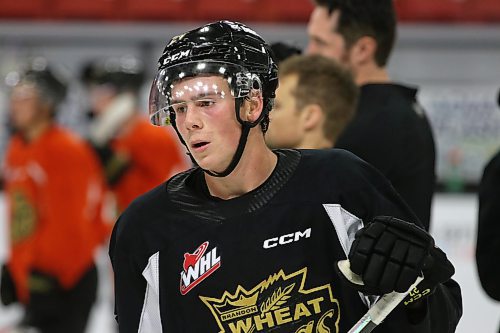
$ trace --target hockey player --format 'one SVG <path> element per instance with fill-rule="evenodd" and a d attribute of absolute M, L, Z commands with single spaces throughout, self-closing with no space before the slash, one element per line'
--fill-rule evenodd
<path fill-rule="evenodd" d="M 46 59 L 36 58 L 28 69 L 19 73 L 11 73 L 8 80 L 13 86 L 10 96 L 10 119 L 16 132 L 10 140 L 5 159 L 4 179 L 9 215 L 10 243 L 11 249 L 7 264 L 3 269 L 1 289 L 2 303 L 8 304 L 18 301 L 24 306 L 25 314 L 20 326 L 34 328 L 43 333 L 84 332 L 91 307 L 95 301 L 97 284 L 97 273 L 94 261 L 94 253 L 97 247 L 108 239 L 111 230 L 110 225 L 104 223 L 102 205 L 105 188 L 98 160 L 90 146 L 83 140 L 56 125 L 54 119 L 57 107 L 65 95 L 66 85 L 48 68 Z"/>
<path fill-rule="evenodd" d="M 407 289 L 421 272 L 426 278 L 417 291 L 394 311 L 381 328 L 380 332 L 453 332 L 461 314 L 460 294 L 451 294 L 441 282 L 449 280 L 455 270 L 444 253 L 435 247 L 432 237 L 418 225 L 418 220 L 385 179 L 372 167 L 348 152 L 340 150 L 269 150 L 264 139 L 277 84 L 277 68 L 265 41 L 247 26 L 227 20 L 208 24 L 175 37 L 167 44 L 159 61 L 159 70 L 152 86 L 150 112 L 152 122 L 157 125 L 171 123 L 199 166 L 178 175 L 134 201 L 121 216 L 115 225 L 110 245 L 110 255 L 115 274 L 116 312 L 120 332 L 294 332 L 345 332 L 364 314 L 374 295 Z M 335 271 L 336 262 L 346 257 L 350 259 L 353 271 L 361 275 L 365 283 L 364 288 L 348 283 Z"/>
<path fill-rule="evenodd" d="M 190 163 L 183 153 L 181 147 L 175 139 L 175 134 L 168 130 L 151 126 L 145 115 L 140 112 L 138 105 L 138 100 L 145 73 L 142 64 L 138 58 L 130 56 L 99 58 L 85 65 L 82 77 L 88 88 L 93 117 L 89 133 L 90 139 L 101 160 L 106 178 L 115 196 L 119 213 L 126 208 L 129 203 L 139 195 L 151 189 L 164 181 L 177 172 L 187 169 Z"/>

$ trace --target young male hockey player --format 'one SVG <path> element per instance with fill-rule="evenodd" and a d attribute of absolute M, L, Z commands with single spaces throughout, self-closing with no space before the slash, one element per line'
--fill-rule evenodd
<path fill-rule="evenodd" d="M 220 20 L 173 38 L 167 45 L 159 61 L 159 71 L 152 85 L 150 110 L 152 123 L 159 125 L 172 124 L 199 166 L 178 175 L 134 201 L 117 221 L 110 245 L 110 255 L 115 274 L 116 312 L 120 332 L 287 332 L 346 332 L 366 311 L 372 296 L 407 289 L 421 272 L 425 277 L 425 284 L 394 311 L 380 327 L 380 332 L 453 332 L 461 314 L 461 295 L 453 295 L 440 283 L 451 278 L 454 270 L 444 253 L 434 246 L 433 238 L 417 225 L 417 219 L 386 180 L 370 166 L 344 150 L 270 150 L 263 139 L 277 84 L 277 69 L 264 40 L 246 25 Z M 353 271 L 362 275 L 365 284 L 363 288 L 348 283 L 335 271 L 336 263 L 346 257 L 350 259 Z"/>

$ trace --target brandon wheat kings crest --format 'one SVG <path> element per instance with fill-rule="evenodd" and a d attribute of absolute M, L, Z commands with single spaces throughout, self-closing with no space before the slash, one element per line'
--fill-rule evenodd
<path fill-rule="evenodd" d="M 220 329 L 220 333 L 230 332 L 235 333 L 243 333 L 266 332 L 273 330 L 273 332 L 300 333 L 339 333 L 338 325 L 340 317 L 338 300 L 334 298 L 329 284 L 306 290 L 304 286 L 307 278 L 307 267 L 287 276 L 282 270 L 260 283 L 252 289 L 248 291 L 239 285 L 233 295 L 226 290 L 220 299 L 201 296 L 201 300 L 208 306 Z"/>

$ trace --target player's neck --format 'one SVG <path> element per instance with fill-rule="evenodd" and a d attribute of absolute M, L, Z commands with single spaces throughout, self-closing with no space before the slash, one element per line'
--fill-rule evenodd
<path fill-rule="evenodd" d="M 47 121 L 43 121 L 39 122 L 36 124 L 31 126 L 27 129 L 23 131 L 22 132 L 22 136 L 27 142 L 31 142 L 35 141 L 52 126 L 52 121 L 48 120 Z"/>
<path fill-rule="evenodd" d="M 317 131 L 311 132 L 303 138 L 302 142 L 300 144 L 297 148 L 302 149 L 323 149 L 332 148 L 333 146 L 333 142 L 325 137 L 323 134 L 323 130 L 322 129 Z"/>
<path fill-rule="evenodd" d="M 247 145 L 240 161 L 232 173 L 225 177 L 215 177 L 205 174 L 206 182 L 211 195 L 226 200 L 241 196 L 253 190 L 258 187 L 267 180 L 272 173 L 277 163 L 277 156 L 263 144 L 255 145 L 248 145 Z"/>
<path fill-rule="evenodd" d="M 390 82 L 390 78 L 387 71 L 385 67 L 379 67 L 374 64 L 367 64 L 355 70 L 355 80 L 357 85 L 360 86 L 371 83 L 385 83 Z"/>

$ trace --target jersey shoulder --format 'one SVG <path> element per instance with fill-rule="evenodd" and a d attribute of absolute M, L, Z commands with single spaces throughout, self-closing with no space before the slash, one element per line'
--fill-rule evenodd
<path fill-rule="evenodd" d="M 165 182 L 142 194 L 132 201 L 128 207 L 122 212 L 120 219 L 126 219 L 124 220 L 134 219 L 140 216 L 142 220 L 146 221 L 150 219 L 154 214 L 164 210 L 168 209 L 168 204 L 169 202 L 166 193 L 166 186 Z"/>
<path fill-rule="evenodd" d="M 324 188 L 338 192 L 346 191 L 350 191 L 368 186 L 378 182 L 383 181 L 383 176 L 372 166 L 354 154 L 347 150 L 335 148 L 320 150 L 300 150 L 302 157 L 297 172 L 301 178 L 302 177 L 309 183 L 315 183 L 320 188 Z"/>
<path fill-rule="evenodd" d="M 366 162 L 365 162 L 354 154 L 347 150 L 336 148 L 329 149 L 323 149 L 319 150 L 313 149 L 307 149 L 299 150 L 301 154 L 301 160 L 300 167 L 307 170 L 312 171 L 314 170 L 323 172 L 324 171 L 332 174 L 336 174 L 342 176 L 343 173 L 365 167 Z"/>

